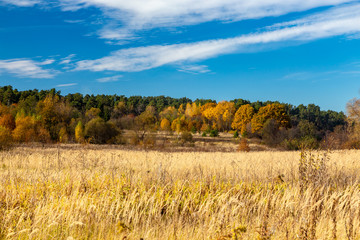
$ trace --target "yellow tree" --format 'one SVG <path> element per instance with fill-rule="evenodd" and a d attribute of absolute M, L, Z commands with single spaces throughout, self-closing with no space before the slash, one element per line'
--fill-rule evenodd
<path fill-rule="evenodd" d="M 207 119 L 214 129 L 222 130 L 230 130 L 231 126 L 232 119 L 235 113 L 235 106 L 233 102 L 223 101 L 217 104 L 217 105 L 206 108 L 203 112 L 203 116 Z"/>
<path fill-rule="evenodd" d="M 245 105 L 243 105 L 236 111 L 233 122 L 232 123 L 232 128 L 238 130 L 243 136 L 246 132 L 246 125 L 250 123 L 255 112 L 253 107 L 251 105 L 247 104 Z"/>
<path fill-rule="evenodd" d="M 205 123 L 207 126 L 215 128 L 216 126 L 214 117 L 215 115 L 215 110 L 216 104 L 214 103 L 206 103 L 205 105 L 201 106 L 201 110 L 203 119 Z"/>
<path fill-rule="evenodd" d="M 171 130 L 170 121 L 168 119 L 164 118 L 164 120 L 163 118 L 160 124 L 160 128 L 165 131 L 169 131 Z"/>
<path fill-rule="evenodd" d="M 257 114 L 255 114 L 251 121 L 251 123 L 252 133 L 257 132 L 263 128 L 266 121 L 270 119 L 274 119 L 279 125 L 281 127 L 289 127 L 290 125 L 290 118 L 288 114 L 286 112 L 285 106 L 277 103 L 273 103 L 260 108 Z"/>
<path fill-rule="evenodd" d="M 81 143 L 83 143 L 85 139 L 84 130 L 84 129 L 83 125 L 81 121 L 79 121 L 75 128 L 75 138 L 76 142 Z"/>
<path fill-rule="evenodd" d="M 175 119 L 176 119 L 178 115 L 178 111 L 175 107 L 171 106 L 168 107 L 162 111 L 161 111 L 159 115 L 162 119 L 166 118 L 169 122 L 171 122 Z"/>
<path fill-rule="evenodd" d="M 195 103 L 189 104 L 191 103 L 187 103 L 185 113 L 185 115 L 188 120 L 188 131 L 198 131 L 201 129 L 202 121 L 201 105 L 199 103 L 199 105 L 194 102 Z"/>
<path fill-rule="evenodd" d="M 29 142 L 33 141 L 48 142 L 50 139 L 50 135 L 48 131 L 40 125 L 40 120 L 33 116 L 17 116 L 16 119 L 16 127 L 13 132 L 12 135 L 15 141 L 20 142 Z"/>

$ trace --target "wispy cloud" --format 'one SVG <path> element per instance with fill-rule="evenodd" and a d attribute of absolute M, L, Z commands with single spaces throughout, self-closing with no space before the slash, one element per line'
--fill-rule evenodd
<path fill-rule="evenodd" d="M 194 74 L 200 74 L 212 72 L 208 69 L 208 66 L 204 65 L 184 65 L 179 68 L 178 71 L 183 72 Z"/>
<path fill-rule="evenodd" d="M 61 84 L 55 86 L 57 87 L 69 87 L 78 85 L 78 83 L 69 83 L 67 84 Z"/>
<path fill-rule="evenodd" d="M 9 73 L 21 78 L 52 78 L 58 73 L 54 70 L 48 69 L 44 69 L 43 66 L 52 64 L 54 61 L 53 59 L 49 59 L 42 62 L 37 62 L 33 60 L 29 59 L 10 59 L 6 60 L 0 60 L 0 74 L 3 73 Z"/>
<path fill-rule="evenodd" d="M 355 34 L 360 32 L 360 4 L 354 4 L 352 5 L 333 9 L 293 22 L 289 22 L 274 26 L 263 32 L 241 36 L 233 38 L 211 40 L 185 44 L 161 45 L 123 49 L 114 52 L 109 56 L 94 60 L 85 60 L 77 62 L 76 70 L 81 70 L 102 71 L 107 70 L 127 72 L 135 72 L 158 67 L 168 64 L 196 62 L 202 60 L 215 57 L 222 54 L 239 53 L 248 51 L 249 47 L 259 47 L 263 48 L 272 43 L 288 42 L 303 42 L 336 36 Z"/>
<path fill-rule="evenodd" d="M 213 0 L 130 0 L 61 0 L 63 9 L 74 11 L 83 8 L 92 6 L 99 7 L 111 21 L 104 29 L 99 32 L 100 37 L 115 40 L 121 40 L 131 38 L 134 31 L 162 27 L 169 27 L 191 25 L 212 21 L 239 21 L 247 19 L 255 19 L 272 16 L 278 16 L 294 12 L 298 12 L 324 6 L 332 6 L 352 2 L 355 0 L 285 0 Z"/>
<path fill-rule="evenodd" d="M 13 5 L 21 7 L 31 7 L 41 2 L 41 0 L 0 0 L 0 4 L 4 4 Z"/>
<path fill-rule="evenodd" d="M 59 64 L 68 64 L 72 62 L 72 59 L 77 55 L 75 54 L 71 54 L 66 57 L 62 58 Z"/>
<path fill-rule="evenodd" d="M 97 79 L 97 82 L 104 83 L 111 82 L 115 82 L 120 80 L 123 76 L 121 75 L 116 75 L 114 76 L 101 78 Z"/>

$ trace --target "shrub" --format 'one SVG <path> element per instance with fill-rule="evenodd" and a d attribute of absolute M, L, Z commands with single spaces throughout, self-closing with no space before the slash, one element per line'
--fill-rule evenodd
<path fill-rule="evenodd" d="M 85 126 L 85 135 L 89 140 L 90 143 L 101 144 L 110 143 L 119 133 L 119 132 L 115 127 L 114 125 L 108 122 L 105 122 L 102 118 L 98 117 L 89 121 Z"/>
<path fill-rule="evenodd" d="M 189 143 L 193 142 L 193 137 L 191 133 L 189 132 L 182 132 L 180 138 L 183 144 L 184 143 L 190 142 Z"/>
<path fill-rule="evenodd" d="M 202 135 L 202 137 L 207 137 L 207 133 L 205 132 L 203 132 Z"/>
<path fill-rule="evenodd" d="M 210 133 L 210 137 L 218 137 L 219 135 L 218 130 L 211 130 Z"/>
<path fill-rule="evenodd" d="M 306 136 L 302 138 L 301 137 L 300 142 L 299 149 L 315 149 L 319 148 L 319 143 L 315 137 L 307 136 Z"/>
<path fill-rule="evenodd" d="M 250 150 L 250 146 L 249 148 L 248 142 L 246 138 L 242 138 L 240 141 L 239 148 L 238 146 L 238 151 L 249 152 Z"/>
<path fill-rule="evenodd" d="M 235 131 L 233 135 L 234 138 L 238 138 L 239 136 L 239 135 L 238 131 Z"/>

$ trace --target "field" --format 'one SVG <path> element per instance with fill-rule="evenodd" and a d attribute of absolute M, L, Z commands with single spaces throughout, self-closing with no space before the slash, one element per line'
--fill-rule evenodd
<path fill-rule="evenodd" d="M 183 152 L 133 151 L 110 148 L 62 145 L 57 147 L 18 147 L 10 151 L 0 152 L 0 239 L 217 239 L 360 239 L 360 185 L 360 151 L 314 152 L 310 153 L 290 152 Z"/>

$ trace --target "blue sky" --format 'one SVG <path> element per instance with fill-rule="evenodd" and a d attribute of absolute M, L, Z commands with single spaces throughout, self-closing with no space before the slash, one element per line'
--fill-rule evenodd
<path fill-rule="evenodd" d="M 0 85 L 11 85 L 20 90 L 57 88 L 64 94 L 79 92 L 85 94 L 106 94 L 154 96 L 163 95 L 174 97 L 209 98 L 220 101 L 240 98 L 256 101 L 276 100 L 296 105 L 314 103 L 325 109 L 344 111 L 346 102 L 355 97 L 359 97 L 360 81 L 360 1 L 341 0 L 202 0 L 7 0 L 0 0 Z"/>

